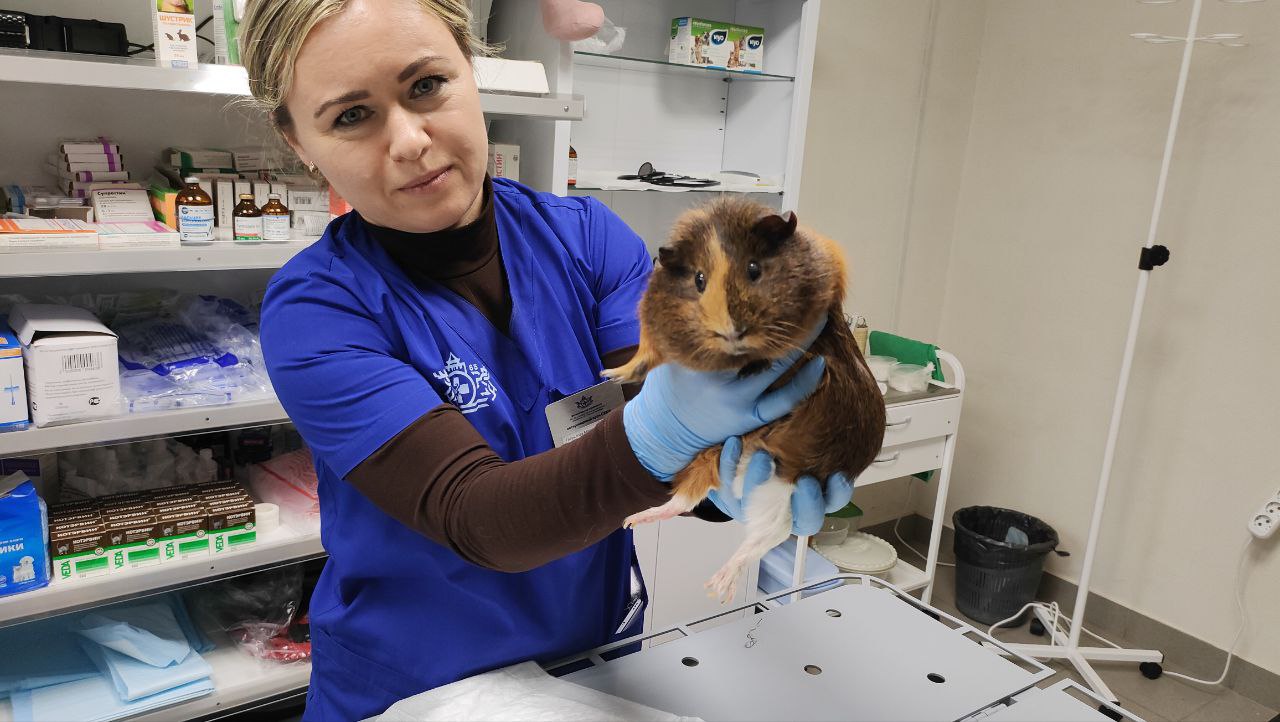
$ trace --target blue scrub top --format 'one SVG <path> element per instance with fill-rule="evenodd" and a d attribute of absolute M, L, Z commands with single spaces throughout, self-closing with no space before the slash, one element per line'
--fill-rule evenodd
<path fill-rule="evenodd" d="M 501 251 L 513 301 L 509 337 L 496 329 L 476 308 L 442 285 L 411 280 L 369 233 L 367 224 L 354 212 L 332 221 L 323 237 L 288 263 L 271 281 L 261 311 L 261 339 L 268 369 L 281 402 L 313 454 L 319 483 L 322 542 L 330 557 L 310 603 L 313 667 L 305 720 L 349 722 L 378 714 L 395 701 L 475 674 L 528 659 L 551 660 L 611 641 L 625 616 L 635 558 L 630 532 L 620 530 L 589 548 L 525 573 L 502 573 L 478 567 L 384 514 L 343 478 L 380 447 L 443 400 L 457 405 L 500 457 L 510 462 L 553 448 L 544 406 L 599 382 L 604 354 L 638 343 L 637 305 L 653 265 L 641 239 L 607 208 L 593 198 L 552 196 L 503 179 L 493 180 L 493 197 Z"/>

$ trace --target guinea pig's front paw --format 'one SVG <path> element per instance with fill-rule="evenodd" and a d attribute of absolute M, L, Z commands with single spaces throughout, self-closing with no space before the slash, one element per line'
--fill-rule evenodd
<path fill-rule="evenodd" d="M 602 372 L 602 376 L 621 383 L 637 383 L 643 380 L 648 370 L 648 364 L 642 360 L 634 357 L 630 362 L 620 367 L 612 369 L 607 369 Z"/>

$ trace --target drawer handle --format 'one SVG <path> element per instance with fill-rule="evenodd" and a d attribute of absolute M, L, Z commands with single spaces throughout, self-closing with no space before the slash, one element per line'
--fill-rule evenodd
<path fill-rule="evenodd" d="M 886 428 L 891 428 L 895 427 L 904 426 L 908 424 L 912 421 L 912 417 L 909 416 L 904 419 L 900 421 L 894 422 L 888 422 L 885 424 Z"/>
<path fill-rule="evenodd" d="M 887 464 L 892 463 L 897 461 L 899 457 L 901 452 L 895 452 L 892 456 L 884 459 L 876 459 L 871 463 L 876 464 Z"/>

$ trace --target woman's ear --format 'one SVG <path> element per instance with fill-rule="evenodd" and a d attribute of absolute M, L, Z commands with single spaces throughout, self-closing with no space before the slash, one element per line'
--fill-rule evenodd
<path fill-rule="evenodd" d="M 311 162 L 299 144 L 288 111 L 282 107 L 271 112 L 270 120 L 273 127 L 304 165 L 310 166 Z"/>

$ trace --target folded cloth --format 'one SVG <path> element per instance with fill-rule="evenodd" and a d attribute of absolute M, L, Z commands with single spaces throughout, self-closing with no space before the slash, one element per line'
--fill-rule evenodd
<path fill-rule="evenodd" d="M 880 331 L 872 331 L 869 335 L 868 350 L 869 354 L 893 357 L 901 363 L 924 366 L 933 363 L 933 380 L 944 381 L 937 355 L 938 346 Z"/>
<path fill-rule="evenodd" d="M 85 640 L 80 640 L 82 648 L 95 664 L 111 681 L 121 700 L 131 702 L 181 686 L 185 684 L 210 677 L 212 669 L 198 653 L 191 653 L 181 662 L 170 666 L 158 667 L 150 665 L 116 651 Z"/>
<path fill-rule="evenodd" d="M 502 721 L 584 721 L 647 720 L 678 722 L 691 719 L 664 712 L 550 676 L 534 662 L 526 662 L 458 681 L 399 701 L 369 722 L 429 722 L 468 719 Z"/>
<path fill-rule="evenodd" d="M 93 642 L 155 667 L 165 667 L 183 661 L 193 650 L 169 603 L 157 602 L 145 604 L 115 607 L 87 614 L 80 618 L 74 628 L 80 635 Z"/>
<path fill-rule="evenodd" d="M 171 605 L 175 617 L 192 649 L 201 654 L 206 654 L 214 649 L 215 645 L 193 621 L 186 606 L 184 597 L 178 593 L 172 593 L 164 597 Z"/>
<path fill-rule="evenodd" d="M 78 637 L 68 630 L 68 617 L 55 617 L 10 627 L 0 630 L 0 661 L 0 700 L 13 693 L 100 675 L 99 671 L 78 644 Z M 37 654 L 14 653 L 13 650 L 38 650 Z"/>
<path fill-rule="evenodd" d="M 12 696 L 13 722 L 65 722 L 70 719 L 79 722 L 104 722 L 133 716 L 209 694 L 214 688 L 212 681 L 207 679 L 189 683 L 161 693 L 130 702 L 121 701 L 112 683 L 100 673 L 88 678 L 35 689 L 14 692 Z"/>

